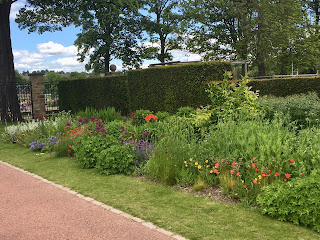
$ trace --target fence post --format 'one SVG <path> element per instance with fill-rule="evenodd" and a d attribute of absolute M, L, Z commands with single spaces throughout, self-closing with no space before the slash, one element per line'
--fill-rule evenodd
<path fill-rule="evenodd" d="M 45 88 L 44 83 L 44 74 L 41 74 L 37 73 L 35 74 L 29 74 L 31 84 L 32 92 L 32 112 L 33 118 L 42 118 L 46 115 L 45 104 L 45 96 L 44 92 Z"/>

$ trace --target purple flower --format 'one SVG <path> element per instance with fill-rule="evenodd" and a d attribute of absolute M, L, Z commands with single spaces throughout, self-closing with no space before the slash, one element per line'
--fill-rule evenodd
<path fill-rule="evenodd" d="M 66 126 L 69 127 L 70 125 L 70 123 L 66 123 Z"/>
<path fill-rule="evenodd" d="M 94 121 L 95 119 L 94 115 L 93 117 L 92 115 L 90 118 L 91 121 Z"/>
<path fill-rule="evenodd" d="M 122 135 L 121 138 L 126 138 L 126 135 Z"/>
<path fill-rule="evenodd" d="M 106 131 L 103 127 L 100 131 L 100 132 L 105 133 Z"/>
<path fill-rule="evenodd" d="M 80 117 L 78 120 L 79 123 L 82 123 L 83 121 L 82 117 L 81 119 Z"/>
<path fill-rule="evenodd" d="M 147 131 L 145 132 L 140 134 L 141 136 L 145 136 L 149 134 L 151 132 Z"/>
<path fill-rule="evenodd" d="M 105 138 L 106 138 L 106 134 L 103 134 L 102 137 Z"/>
<path fill-rule="evenodd" d="M 88 118 L 84 118 L 84 123 L 87 124 L 89 123 L 89 119 Z"/>
<path fill-rule="evenodd" d="M 122 131 L 123 133 L 125 130 L 124 126 L 121 126 L 120 128 Z"/>

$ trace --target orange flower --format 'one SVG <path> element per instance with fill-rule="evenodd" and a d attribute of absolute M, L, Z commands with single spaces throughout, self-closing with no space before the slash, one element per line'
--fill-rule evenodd
<path fill-rule="evenodd" d="M 257 184 L 257 180 L 254 180 L 253 183 L 256 184 Z"/>
<path fill-rule="evenodd" d="M 247 185 L 243 185 L 244 188 L 247 188 Z"/>
<path fill-rule="evenodd" d="M 255 167 L 255 163 L 252 163 L 252 167 Z"/>
<path fill-rule="evenodd" d="M 215 168 L 218 168 L 219 167 L 219 163 L 216 163 L 215 166 Z"/>
<path fill-rule="evenodd" d="M 216 169 L 215 168 L 213 172 L 215 173 L 218 173 L 218 170 Z"/>
<path fill-rule="evenodd" d="M 240 172 L 239 172 L 235 175 L 238 176 L 240 175 Z"/>
<path fill-rule="evenodd" d="M 253 156 L 252 161 L 255 161 L 257 159 L 254 157 Z"/>

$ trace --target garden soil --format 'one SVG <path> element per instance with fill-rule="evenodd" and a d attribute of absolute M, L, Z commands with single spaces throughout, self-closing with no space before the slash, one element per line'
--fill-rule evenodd
<path fill-rule="evenodd" d="M 31 240 L 44 239 L 80 239 L 93 240 L 97 239 L 124 240 L 152 240 L 156 239 L 163 240 L 173 239 L 161 233 L 146 227 L 139 223 L 119 215 L 69 193 L 15 169 L 0 163 L 0 240 L 33 239 Z"/>

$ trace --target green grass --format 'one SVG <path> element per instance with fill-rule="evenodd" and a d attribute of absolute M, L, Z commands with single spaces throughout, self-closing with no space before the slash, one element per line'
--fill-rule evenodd
<path fill-rule="evenodd" d="M 283 238 L 288 239 L 319 239 L 320 235 L 306 228 L 297 226 L 290 223 L 283 223 L 260 214 L 258 210 L 245 208 L 240 205 L 229 205 L 202 197 L 193 195 L 177 190 L 145 181 L 140 179 L 120 175 L 112 176 L 106 176 L 98 174 L 95 170 L 80 169 L 76 162 L 72 159 L 68 158 L 56 158 L 49 154 L 45 154 L 41 155 L 16 145 L 7 143 L 0 141 L 0 160 L 7 162 L 79 192 L 84 195 L 89 196 L 97 200 L 145 220 L 150 221 L 159 226 L 182 235 L 190 239 L 279 239 Z M 0 132 L 2 132 L 4 125 L 0 125 Z"/>

